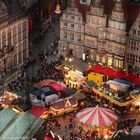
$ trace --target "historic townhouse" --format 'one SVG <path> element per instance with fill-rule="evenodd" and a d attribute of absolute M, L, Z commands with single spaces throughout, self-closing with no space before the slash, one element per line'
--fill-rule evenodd
<path fill-rule="evenodd" d="M 1 83 L 5 83 L 9 81 L 6 81 L 11 79 L 9 78 L 15 78 L 17 73 L 17 71 L 19 71 L 21 67 L 27 59 L 28 57 L 28 19 L 20 8 L 18 4 L 15 0 L 11 0 L 10 2 L 7 0 L 0 0 L 0 79 Z"/>
<path fill-rule="evenodd" d="M 125 57 L 126 38 L 126 21 L 124 17 L 123 5 L 123 1 L 121 0 L 115 0 L 115 4 L 113 8 L 112 13 L 109 18 L 108 20 L 107 37 L 106 49 L 107 53 L 107 65 L 116 67 L 121 68 L 123 68 L 124 67 Z"/>
<path fill-rule="evenodd" d="M 94 0 L 96 1 L 91 1 L 91 4 L 89 12 L 87 13 L 85 27 L 85 45 L 84 49 L 85 57 L 86 60 L 91 60 L 95 61 L 95 60 L 99 62 L 106 63 L 106 44 L 106 35 L 107 17 L 104 13 L 103 5 L 102 5 L 100 0 Z"/>
<path fill-rule="evenodd" d="M 140 12 L 136 20 L 132 26 L 128 34 L 128 38 L 127 51 L 127 58 L 126 63 L 127 61 L 127 66 L 131 71 L 140 69 Z"/>
<path fill-rule="evenodd" d="M 78 11 L 78 9 L 75 4 L 74 0 L 70 0 L 72 1 L 69 1 L 69 5 L 67 9 L 64 12 L 60 20 L 60 38 L 58 51 L 59 55 L 63 55 L 65 56 L 67 54 L 73 54 L 71 55 L 75 56 L 79 58 L 82 58 L 83 53 L 84 39 L 84 25 L 83 18 L 82 14 Z"/>
<path fill-rule="evenodd" d="M 77 22 L 73 22 L 73 20 L 70 15 L 75 12 L 69 12 L 68 11 L 73 7 L 69 7 L 64 14 L 61 20 L 60 35 L 61 40 L 59 46 L 59 54 L 65 55 L 71 50 L 73 55 L 77 57 L 87 61 L 98 62 L 121 69 L 124 68 L 140 68 L 140 57 L 139 59 L 140 52 L 139 48 L 140 46 L 139 41 L 140 43 L 140 34 L 139 18 L 138 14 L 140 13 L 140 5 L 135 4 L 128 0 L 92 0 L 88 10 L 83 11 L 82 16 L 78 11 L 80 11 L 81 6 L 77 5 L 78 8 L 73 4 L 78 13 L 82 20 L 83 13 L 86 15 L 86 20 L 82 21 L 77 20 Z M 80 48 L 74 44 L 79 44 L 78 42 L 74 43 L 76 35 L 79 31 L 75 27 L 79 24 L 84 30 L 84 37 L 82 29 L 81 37 L 84 38 L 84 42 L 81 42 Z M 72 30 L 73 34 L 68 33 Z M 68 12 L 69 16 L 65 16 Z M 70 38 L 74 33 L 74 37 Z M 72 28 L 68 29 L 69 25 Z M 64 18 L 69 17 L 69 22 L 68 21 L 68 18 Z M 78 2 L 75 0 L 76 4 Z M 64 23 L 67 22 L 67 24 Z M 83 49 L 82 47 L 83 44 Z"/>

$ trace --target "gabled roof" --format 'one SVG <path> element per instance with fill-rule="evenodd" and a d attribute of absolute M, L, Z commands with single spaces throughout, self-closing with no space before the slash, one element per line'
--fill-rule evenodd
<path fill-rule="evenodd" d="M 18 0 L 3 0 L 6 6 L 8 13 L 9 18 L 13 18 L 22 14 L 23 12 L 23 10 L 20 5 L 17 1 Z"/>
<path fill-rule="evenodd" d="M 135 21 L 137 17 L 140 12 L 140 5 L 132 3 L 131 0 L 124 0 L 124 4 L 123 5 L 124 9 L 124 13 L 127 25 L 127 30 L 128 32 Z M 114 1 L 112 0 L 102 0 L 102 3 L 104 7 L 104 13 L 109 16 L 111 15 L 114 4 Z M 80 0 L 75 0 L 75 2 L 79 10 L 79 13 L 80 11 L 83 15 L 83 16 L 85 20 L 86 14 L 88 11 L 90 6 L 82 4 L 80 4 Z"/>

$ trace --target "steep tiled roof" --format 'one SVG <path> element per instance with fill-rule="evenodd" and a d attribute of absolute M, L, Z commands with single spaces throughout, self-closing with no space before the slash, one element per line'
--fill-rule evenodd
<path fill-rule="evenodd" d="M 140 5 L 132 3 L 131 0 L 124 0 L 124 4 L 123 5 L 124 9 L 124 13 L 127 24 L 127 31 L 131 30 L 130 29 L 137 17 L 140 12 Z M 114 4 L 114 1 L 112 0 L 102 0 L 102 4 L 104 5 L 104 13 L 109 16 L 110 15 L 111 15 Z M 75 0 L 75 2 L 79 10 L 79 13 L 80 11 L 83 15 L 85 21 L 86 14 L 88 12 L 89 8 L 89 6 L 88 5 L 80 4 L 80 0 Z"/>
<path fill-rule="evenodd" d="M 14 17 L 18 16 L 23 13 L 23 11 L 20 5 L 17 1 L 18 0 L 3 0 L 6 6 L 8 11 L 8 15 L 10 18 L 14 18 Z"/>

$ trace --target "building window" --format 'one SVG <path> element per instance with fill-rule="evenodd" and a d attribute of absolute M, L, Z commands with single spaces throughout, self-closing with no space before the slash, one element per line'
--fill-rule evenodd
<path fill-rule="evenodd" d="M 64 23 L 65 28 L 67 25 L 67 23 Z"/>
<path fill-rule="evenodd" d="M 74 24 L 71 24 L 71 28 L 74 28 Z"/>
<path fill-rule="evenodd" d="M 71 19 L 74 20 L 76 18 L 73 16 L 71 16 Z"/>
<path fill-rule="evenodd" d="M 21 40 L 21 24 L 19 24 L 18 27 L 18 42 L 22 41 Z"/>
<path fill-rule="evenodd" d="M 14 46 L 17 42 L 17 38 L 16 27 L 14 27 L 13 30 L 13 44 Z"/>
<path fill-rule="evenodd" d="M 120 42 L 121 40 L 120 36 L 116 36 L 116 42 Z"/>
<path fill-rule="evenodd" d="M 22 62 L 22 53 L 20 51 L 18 54 L 18 63 L 21 64 Z"/>
<path fill-rule="evenodd" d="M 113 46 L 112 45 L 108 45 L 108 52 L 111 53 L 113 52 Z"/>
<path fill-rule="evenodd" d="M 23 36 L 23 41 L 26 37 L 26 22 L 25 20 L 22 24 L 22 28 Z"/>
<path fill-rule="evenodd" d="M 26 60 L 27 56 L 26 49 L 27 44 L 26 40 L 24 41 L 23 42 L 23 60 Z"/>
<path fill-rule="evenodd" d="M 77 41 L 81 42 L 81 35 L 78 35 L 77 37 Z"/>
<path fill-rule="evenodd" d="M 2 47 L 6 46 L 6 33 L 5 30 L 2 34 Z"/>
<path fill-rule="evenodd" d="M 140 30 L 138 30 L 138 36 L 140 36 Z"/>
<path fill-rule="evenodd" d="M 133 35 L 136 35 L 136 31 L 137 30 L 133 29 Z"/>
<path fill-rule="evenodd" d="M 68 39 L 67 38 L 67 32 L 64 31 L 64 38 Z"/>
<path fill-rule="evenodd" d="M 11 30 L 8 30 L 8 45 L 11 45 L 12 44 L 11 39 Z"/>
<path fill-rule="evenodd" d="M 70 39 L 73 40 L 74 40 L 74 33 L 71 33 L 70 35 Z"/>
<path fill-rule="evenodd" d="M 109 34 L 108 37 L 108 39 L 113 40 L 113 34 Z"/>
<path fill-rule="evenodd" d="M 81 17 L 78 17 L 78 20 L 81 21 Z"/>
<path fill-rule="evenodd" d="M 82 26 L 78 25 L 78 29 L 81 29 L 81 27 Z"/>
<path fill-rule="evenodd" d="M 68 15 L 66 13 L 65 18 L 68 18 Z"/>

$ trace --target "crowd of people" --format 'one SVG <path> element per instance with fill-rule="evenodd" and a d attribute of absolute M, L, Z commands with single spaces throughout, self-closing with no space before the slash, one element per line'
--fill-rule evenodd
<path fill-rule="evenodd" d="M 39 81 L 50 78 L 55 80 L 62 79 L 63 79 L 63 75 L 55 69 L 55 66 L 59 65 L 61 63 L 60 59 L 56 56 L 56 52 L 54 53 L 55 52 L 51 53 L 51 54 L 46 51 L 42 51 L 39 55 L 40 66 L 38 70 L 38 78 L 39 76 L 38 81 Z M 50 54 L 52 58 L 50 60 L 50 56 L 49 56 Z"/>

